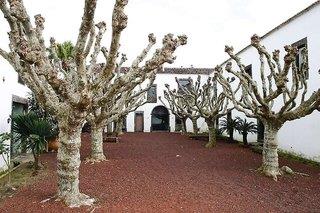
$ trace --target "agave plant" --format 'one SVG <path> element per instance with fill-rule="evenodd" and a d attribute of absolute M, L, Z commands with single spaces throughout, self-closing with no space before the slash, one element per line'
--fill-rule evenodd
<path fill-rule="evenodd" d="M 232 119 L 222 118 L 222 119 L 219 124 L 220 128 L 221 126 L 220 131 L 221 133 L 226 132 L 229 134 L 229 139 L 231 143 L 234 140 L 233 135 L 234 135 L 234 131 L 237 129 L 239 122 L 239 117 L 236 117 L 238 118 Z"/>
<path fill-rule="evenodd" d="M 26 149 L 31 150 L 34 157 L 34 163 L 35 175 L 40 168 L 39 155 L 45 150 L 48 139 L 54 137 L 56 133 L 53 129 L 49 122 L 45 120 L 40 118 L 35 114 L 31 112 L 26 114 L 16 116 L 12 118 L 13 123 L 12 127 L 12 131 L 14 134 L 15 140 L 20 141 L 20 146 Z"/>
<path fill-rule="evenodd" d="M 245 146 L 249 146 L 248 145 L 247 137 L 249 133 L 254 134 L 256 134 L 258 130 L 257 127 L 257 125 L 253 122 L 249 122 L 245 119 L 240 119 L 242 118 L 237 117 L 238 121 L 238 125 L 236 129 L 239 133 L 243 135 L 243 142 Z"/>

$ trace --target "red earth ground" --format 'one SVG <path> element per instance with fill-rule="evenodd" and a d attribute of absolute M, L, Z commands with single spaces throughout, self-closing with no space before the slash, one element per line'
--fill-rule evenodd
<path fill-rule="evenodd" d="M 92 207 L 84 207 L 72 209 L 65 207 L 62 203 L 52 200 L 42 203 L 41 201 L 54 195 L 56 190 L 56 155 L 52 153 L 44 154 L 42 160 L 46 162 L 50 174 L 43 177 L 37 182 L 21 188 L 14 196 L 5 200 L 0 207 L 0 212 L 320 212 L 320 169 L 295 162 L 280 159 L 281 165 L 287 165 L 297 171 L 309 174 L 309 178 L 300 175 L 280 177 L 278 183 L 253 171 L 259 166 L 262 156 L 237 145 L 220 142 L 215 149 L 209 150 L 203 147 L 204 142 L 194 141 L 175 133 L 128 133 L 123 136 L 118 144 L 103 144 L 109 160 L 95 165 L 81 163 L 80 183 L 81 191 L 97 199 L 96 204 Z M 84 134 L 81 155 L 82 160 L 89 156 L 90 146 L 89 135 Z"/>

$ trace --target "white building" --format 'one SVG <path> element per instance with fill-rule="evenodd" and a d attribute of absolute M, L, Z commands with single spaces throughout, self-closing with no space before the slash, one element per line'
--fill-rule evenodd
<path fill-rule="evenodd" d="M 17 73 L 12 69 L 10 65 L 0 57 L 0 63 L 1 67 L 0 74 L 0 128 L 0 134 L 2 133 L 11 132 L 11 121 L 10 116 L 21 113 L 27 110 L 27 97 L 29 90 L 23 83 L 19 78 Z M 2 157 L 0 155 L 0 170 L 4 169 L 5 164 Z M 16 154 L 13 148 L 11 152 L 14 156 Z M 9 140 L 7 143 L 12 146 Z"/>
<path fill-rule="evenodd" d="M 307 46 L 308 52 L 309 75 L 308 84 L 308 93 L 306 97 L 309 97 L 311 93 L 320 87 L 320 29 L 319 25 L 320 15 L 320 1 L 316 1 L 315 3 L 278 26 L 271 30 L 262 37 L 261 43 L 271 52 L 275 49 L 279 49 L 282 53 L 281 57 L 284 57 L 284 45 L 296 45 L 299 49 Z M 318 123 L 320 120 L 320 112 L 316 111 L 304 118 L 294 121 L 287 122 L 281 129 L 279 133 L 279 148 L 286 151 L 301 155 L 307 158 L 320 162 L 320 128 Z M 242 59 L 242 63 L 251 67 L 253 78 L 259 82 L 260 77 L 260 65 L 259 56 L 255 48 L 249 45 L 236 54 Z M 249 142 L 257 141 L 257 136 L 249 135 Z M 245 115 L 238 112 L 233 112 L 233 117 Z M 241 136 L 236 134 L 236 139 L 241 140 Z M 258 137 L 264 137 L 261 133 Z M 225 65 L 226 61 L 222 64 Z"/>
<path fill-rule="evenodd" d="M 130 113 L 127 117 L 126 128 L 128 132 L 141 131 L 145 132 L 158 131 L 168 131 L 175 132 L 177 124 L 175 123 L 179 121 L 175 117 L 170 110 L 165 107 L 158 98 L 160 96 L 165 103 L 167 103 L 164 97 L 165 84 L 169 84 L 171 89 L 177 89 L 178 86 L 175 79 L 176 78 L 180 79 L 178 80 L 188 79 L 190 76 L 193 80 L 195 82 L 199 74 L 200 75 L 202 84 L 206 82 L 209 75 L 212 71 L 211 69 L 201 68 L 165 68 L 157 72 L 156 78 L 154 82 L 153 92 L 151 92 L 154 97 L 154 102 L 146 104 L 140 107 L 134 112 Z M 197 124 L 201 131 L 207 131 L 207 127 L 205 122 L 203 118 L 199 118 Z M 187 131 L 192 132 L 193 130 L 192 123 L 189 118 L 186 123 Z M 157 113 L 162 115 L 164 119 L 157 119 Z M 165 125 L 157 125 L 162 122 Z"/>

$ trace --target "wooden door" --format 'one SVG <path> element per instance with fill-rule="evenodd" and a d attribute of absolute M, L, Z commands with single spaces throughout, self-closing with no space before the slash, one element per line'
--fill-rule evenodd
<path fill-rule="evenodd" d="M 138 112 L 136 113 L 135 114 L 135 132 L 143 132 L 144 130 L 144 116 L 142 112 Z"/>

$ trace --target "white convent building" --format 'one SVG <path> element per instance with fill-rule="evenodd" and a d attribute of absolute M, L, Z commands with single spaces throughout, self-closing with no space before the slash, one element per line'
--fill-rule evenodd
<path fill-rule="evenodd" d="M 307 46 L 308 50 L 309 65 L 310 69 L 309 74 L 309 93 L 320 87 L 320 29 L 319 25 L 320 15 L 320 1 L 318 1 L 273 29 L 262 37 L 262 43 L 271 51 L 275 49 L 283 50 L 283 47 L 288 44 L 295 44 L 301 47 Z M 212 73 L 212 69 L 192 68 L 165 68 L 159 71 L 154 82 L 154 86 L 147 94 L 153 96 L 153 102 L 144 105 L 128 115 L 125 122 L 125 129 L 129 132 L 144 132 L 157 131 L 161 130 L 174 132 L 179 124 L 178 119 L 159 101 L 158 96 L 161 96 L 164 101 L 163 92 L 165 88 L 165 84 L 169 84 L 171 89 L 177 88 L 176 78 L 182 81 L 191 77 L 195 83 L 197 75 L 201 75 L 201 80 L 203 84 Z M 280 130 L 279 137 L 280 149 L 302 155 L 307 158 L 320 162 L 320 127 L 318 123 L 320 120 L 320 112 L 315 112 L 305 118 L 289 122 Z M 0 133 L 11 131 L 11 126 L 10 115 L 20 113 L 27 110 L 27 99 L 28 88 L 22 84 L 17 75 L 7 63 L 0 57 L 0 95 L 1 99 L 0 110 Z M 242 58 L 242 62 L 251 67 L 254 79 L 257 74 L 256 70 L 259 69 L 259 60 L 258 55 L 255 49 L 249 45 L 237 53 Z M 255 142 L 259 139 L 263 139 L 263 130 L 260 125 L 259 135 L 249 135 L 249 142 Z M 201 132 L 207 131 L 207 126 L 202 117 L 197 122 Z M 187 121 L 187 130 L 192 132 L 192 124 L 190 120 Z M 232 117 L 245 115 L 233 110 Z M 242 140 L 241 135 L 234 135 L 237 140 Z M 1 168 L 4 164 L 0 158 L 0 166 Z"/>
<path fill-rule="evenodd" d="M 320 27 L 318 27 L 320 18 L 320 0 L 316 2 L 262 36 L 262 44 L 270 51 L 278 49 L 284 52 L 283 46 L 288 45 L 296 45 L 299 49 L 307 47 L 309 64 L 308 95 L 320 87 Z M 304 118 L 295 121 L 287 122 L 281 129 L 279 133 L 279 148 L 285 151 L 301 155 L 304 157 L 320 162 L 320 125 L 317 123 L 320 122 L 320 112 L 316 111 Z M 177 120 L 174 115 L 164 108 L 157 98 L 155 103 L 149 103 L 137 109 L 136 111 L 129 114 L 126 121 L 127 131 L 131 132 L 138 131 L 143 131 L 147 132 L 152 131 L 159 121 L 153 113 L 168 113 L 169 121 L 168 126 L 161 126 L 166 129 L 174 132 L 177 125 Z M 183 68 L 167 68 L 158 74 L 154 83 L 155 85 L 156 96 L 163 96 L 164 85 L 169 84 L 171 89 L 177 88 L 176 77 L 182 80 L 190 77 L 195 81 L 199 73 L 203 82 L 207 80 L 206 72 L 212 73 L 211 69 Z M 258 79 L 260 65 L 259 56 L 255 48 L 253 48 L 250 44 L 237 53 L 238 55 L 251 71 L 254 79 Z M 249 142 L 256 142 L 258 139 L 263 141 L 263 127 L 258 121 L 259 133 L 256 135 L 248 135 Z M 198 126 L 202 132 L 208 130 L 203 119 L 198 119 Z M 231 114 L 233 118 L 237 116 L 244 117 L 244 114 L 234 111 Z M 192 132 L 192 124 L 190 120 L 187 123 L 187 130 Z M 238 141 L 243 139 L 237 133 L 235 137 Z M 223 66 L 227 61 L 222 63 Z"/>

